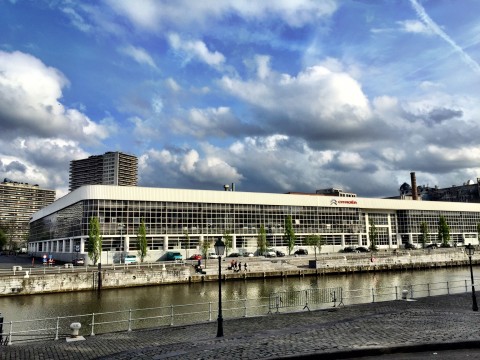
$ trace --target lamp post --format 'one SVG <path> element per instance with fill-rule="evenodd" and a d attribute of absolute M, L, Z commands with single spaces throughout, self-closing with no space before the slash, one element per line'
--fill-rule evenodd
<path fill-rule="evenodd" d="M 120 230 L 120 251 L 123 252 L 123 229 L 125 225 L 122 223 L 118 225 L 118 227 Z"/>
<path fill-rule="evenodd" d="M 472 257 L 475 251 L 474 247 L 470 244 L 467 244 L 469 245 L 465 247 L 465 249 L 469 258 L 470 270 L 471 275 L 472 295 L 472 304 L 473 302 L 472 309 L 474 311 L 478 311 L 478 307 L 476 297 L 474 283 L 473 271 L 472 264 Z"/>
<path fill-rule="evenodd" d="M 219 295 L 218 314 L 217 337 L 223 337 L 223 328 L 222 305 L 221 282 L 221 258 L 224 254 L 225 250 L 225 243 L 223 242 L 221 237 L 219 237 L 214 245 L 216 255 L 218 256 L 218 279 L 219 291 Z"/>

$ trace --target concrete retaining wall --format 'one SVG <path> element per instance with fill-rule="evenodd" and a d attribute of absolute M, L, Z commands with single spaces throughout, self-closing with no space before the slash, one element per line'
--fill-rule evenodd
<path fill-rule="evenodd" d="M 399 271 L 459 266 L 466 266 L 470 263 L 465 256 L 446 256 L 442 258 L 434 256 L 413 259 L 407 255 L 400 257 L 386 257 L 375 259 L 368 258 L 364 259 L 341 258 L 334 261 L 317 261 L 317 268 L 309 268 L 307 259 L 296 259 L 294 264 L 286 263 L 280 265 L 273 260 L 268 267 L 260 270 L 254 265 L 250 267 L 248 272 L 235 272 L 222 270 L 222 277 L 224 281 L 238 280 L 259 279 L 271 277 L 290 277 L 319 276 L 333 274 L 364 272 Z M 97 289 L 98 270 L 90 271 L 74 271 L 45 274 L 28 275 L 25 271 L 19 272 L 14 275 L 2 276 L 0 283 L 0 296 L 37 294 L 48 293 L 93 290 Z M 123 269 L 108 269 L 102 270 L 102 285 L 103 289 L 167 284 L 218 281 L 218 276 L 216 272 L 209 271 L 203 275 L 193 273 L 192 266 L 178 268 L 142 267 Z M 480 260 L 474 259 L 473 264 L 479 264 Z M 283 266 L 280 270 L 277 266 Z"/>

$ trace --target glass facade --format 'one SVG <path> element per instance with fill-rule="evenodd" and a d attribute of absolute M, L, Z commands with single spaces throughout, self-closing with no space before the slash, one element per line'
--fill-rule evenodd
<path fill-rule="evenodd" d="M 444 216 L 450 228 L 452 244 L 469 242 L 473 244 L 477 243 L 477 225 L 480 221 L 480 212 L 470 212 L 435 210 L 419 210 L 371 209 L 356 207 L 326 206 L 274 205 L 251 203 L 234 203 L 171 201 L 112 200 L 106 199 L 84 199 L 30 222 L 30 244 L 37 244 L 35 250 L 40 251 L 46 247 L 51 251 L 69 252 L 82 241 L 88 239 L 89 218 L 95 217 L 99 219 L 104 251 L 132 251 L 138 249 L 137 234 L 142 218 L 145 223 L 149 250 L 167 251 L 171 249 L 199 249 L 203 241 L 213 242 L 219 236 L 230 234 L 233 238 L 233 248 L 253 250 L 257 249 L 257 239 L 261 226 L 265 228 L 268 245 L 274 247 L 288 247 L 284 235 L 284 224 L 287 216 L 291 216 L 296 239 L 295 246 L 305 246 L 304 239 L 311 234 L 321 234 L 327 251 L 336 251 L 345 246 L 369 246 L 369 223 L 374 222 L 377 234 L 376 245 L 380 248 L 396 248 L 407 242 L 419 244 L 421 236 L 421 222 L 427 222 L 431 241 L 436 242 L 438 221 L 440 216 Z"/>

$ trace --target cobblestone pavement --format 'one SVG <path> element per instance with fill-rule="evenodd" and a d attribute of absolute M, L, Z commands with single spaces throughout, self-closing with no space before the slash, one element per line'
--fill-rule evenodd
<path fill-rule="evenodd" d="M 415 352 L 437 350 L 480 348 L 480 313 L 472 311 L 471 294 L 462 294 L 420 298 L 415 301 L 395 301 L 347 306 L 318 311 L 278 314 L 224 321 L 224 337 L 216 339 L 217 321 L 195 325 L 113 333 L 87 337 L 85 341 L 66 342 L 65 339 L 0 347 L 0 359 L 192 359 L 243 359 L 316 358 L 322 353 L 322 359 L 349 358 L 399 352 Z"/>

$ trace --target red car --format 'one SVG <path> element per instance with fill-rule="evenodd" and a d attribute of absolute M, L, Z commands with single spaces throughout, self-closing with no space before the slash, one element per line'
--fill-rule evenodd
<path fill-rule="evenodd" d="M 198 254 L 195 254 L 193 255 L 188 259 L 193 260 L 200 260 L 202 259 L 202 255 Z"/>

